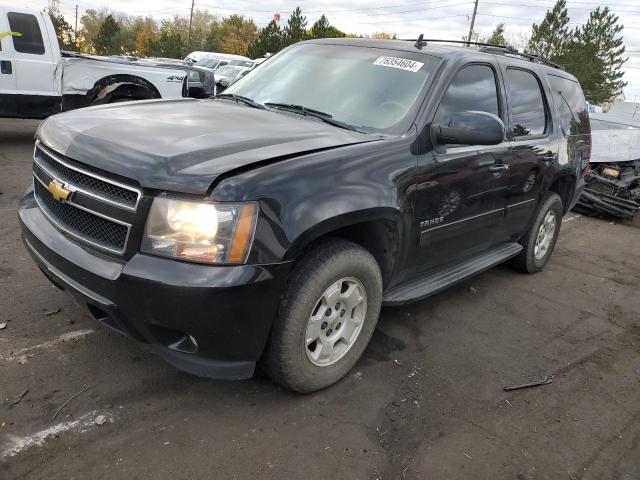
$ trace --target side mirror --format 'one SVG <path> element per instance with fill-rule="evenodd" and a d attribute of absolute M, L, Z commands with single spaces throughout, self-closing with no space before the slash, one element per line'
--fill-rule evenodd
<path fill-rule="evenodd" d="M 454 113 L 451 117 L 448 126 L 436 124 L 432 125 L 432 132 L 438 144 L 473 145 L 494 145 L 499 144 L 504 140 L 505 132 L 505 126 L 501 119 L 495 115 L 487 112 L 477 111 L 465 111 Z"/>

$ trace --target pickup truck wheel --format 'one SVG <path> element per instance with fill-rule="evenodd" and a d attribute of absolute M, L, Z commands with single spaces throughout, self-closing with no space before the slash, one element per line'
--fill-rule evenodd
<path fill-rule="evenodd" d="M 378 319 L 382 298 L 382 279 L 378 264 L 370 253 L 358 245 L 341 239 L 331 239 L 318 245 L 298 260 L 288 284 L 289 288 L 282 300 L 266 351 L 261 363 L 262 368 L 273 380 L 290 389 L 300 393 L 308 393 L 330 386 L 345 376 L 361 356 L 372 336 Z"/>
<path fill-rule="evenodd" d="M 520 240 L 523 249 L 519 255 L 512 260 L 512 265 L 517 269 L 526 273 L 534 273 L 542 270 L 548 261 L 554 249 L 560 230 L 563 211 L 562 202 L 560 198 L 556 193 L 550 192 L 541 203 L 534 220 L 530 228 Z"/>
<path fill-rule="evenodd" d="M 113 82 L 105 86 L 94 95 L 91 105 L 98 105 L 118 103 L 128 101 L 148 99 L 159 98 L 157 94 L 145 85 L 140 85 L 132 83 Z"/>

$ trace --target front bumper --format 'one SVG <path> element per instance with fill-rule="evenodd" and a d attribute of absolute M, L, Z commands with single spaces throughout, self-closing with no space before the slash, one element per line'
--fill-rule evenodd
<path fill-rule="evenodd" d="M 21 201 L 19 214 L 25 246 L 38 266 L 51 282 L 70 293 L 96 320 L 141 342 L 149 343 L 158 354 L 178 368 L 196 375 L 214 378 L 238 379 L 251 377 L 266 344 L 291 263 L 267 265 L 215 266 L 194 264 L 137 253 L 127 261 L 103 255 L 80 245 L 65 236 L 48 221 L 36 204 L 33 193 L 29 192 Z"/>

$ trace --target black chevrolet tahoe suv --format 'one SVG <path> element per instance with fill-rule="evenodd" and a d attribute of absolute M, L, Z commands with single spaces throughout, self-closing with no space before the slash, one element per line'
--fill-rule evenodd
<path fill-rule="evenodd" d="M 298 43 L 278 53 L 216 98 L 143 101 L 95 107 L 57 115 L 43 122 L 37 131 L 33 162 L 33 184 L 18 206 L 25 246 L 50 282 L 74 295 L 96 320 L 146 344 L 177 368 L 203 377 L 240 379 L 252 376 L 257 364 L 274 380 L 297 392 L 309 392 L 329 386 L 347 374 L 361 356 L 374 331 L 381 305 L 400 305 L 426 297 L 506 260 L 528 274 L 541 270 L 550 258 L 565 214 L 577 200 L 590 157 L 590 127 L 582 90 L 574 77 L 548 62 L 504 48 L 447 46 L 434 42 L 328 39 Z"/>

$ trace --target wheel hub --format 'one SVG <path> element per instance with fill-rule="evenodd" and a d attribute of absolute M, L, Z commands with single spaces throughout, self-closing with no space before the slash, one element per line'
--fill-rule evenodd
<path fill-rule="evenodd" d="M 323 293 L 317 301 L 307 323 L 304 341 L 304 347 L 308 358 L 314 365 L 322 367 L 332 365 L 343 357 L 356 341 L 362 328 L 367 308 L 367 299 L 365 287 L 359 280 L 351 277 L 345 277 L 331 284 Z"/>
<path fill-rule="evenodd" d="M 541 260 L 547 253 L 555 234 L 556 226 L 556 217 L 553 211 L 549 211 L 545 216 L 537 235 L 534 247 L 534 255 L 537 260 Z"/>

